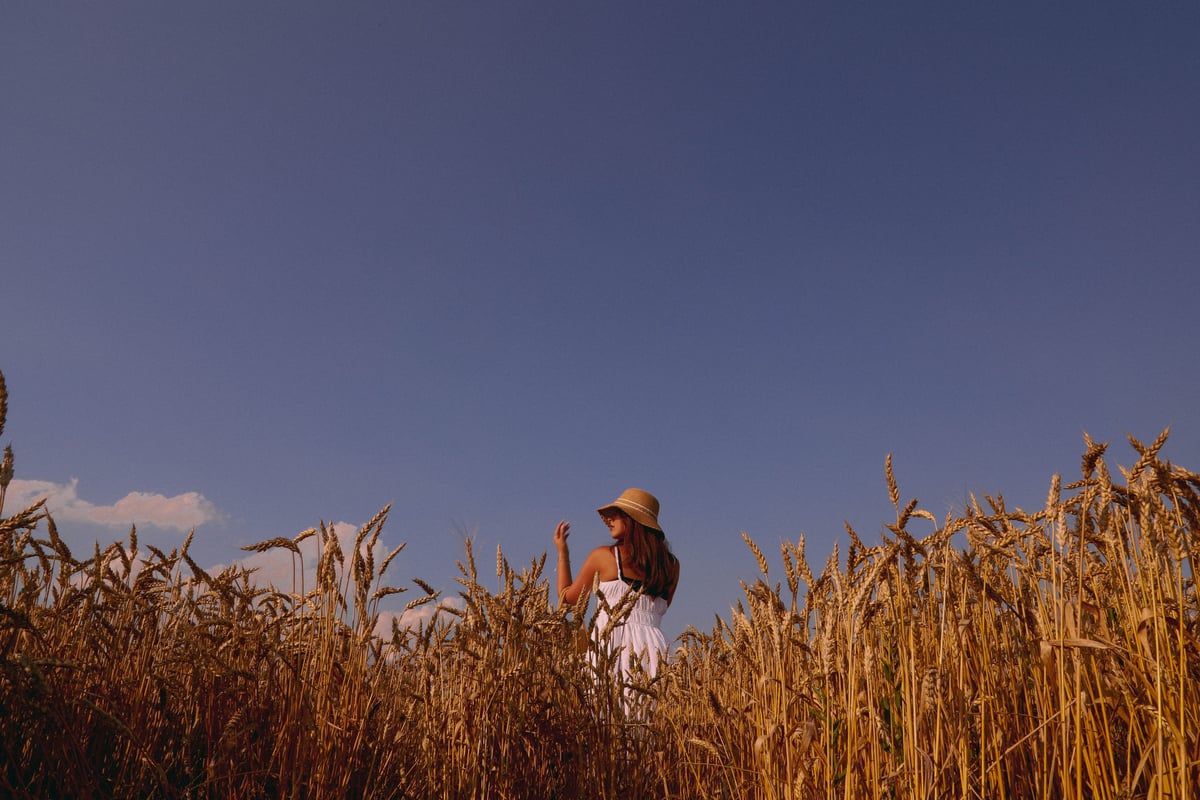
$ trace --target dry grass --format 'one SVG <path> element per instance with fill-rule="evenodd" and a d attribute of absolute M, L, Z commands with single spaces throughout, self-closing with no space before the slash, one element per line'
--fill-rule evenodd
<path fill-rule="evenodd" d="M 848 529 L 848 550 L 813 574 L 800 541 L 782 546 L 783 579 L 772 584 L 762 552 L 746 537 L 764 573 L 744 587 L 744 600 L 709 632 L 689 630 L 656 680 L 638 676 L 626 688 L 604 679 L 610 658 L 590 643 L 584 609 L 553 610 L 541 559 L 515 570 L 498 552 L 494 590 L 486 589 L 469 548 L 461 568 L 460 608 L 442 609 L 429 624 L 375 636 L 380 599 L 401 590 L 382 583 L 386 562 L 373 563 L 387 508 L 344 543 L 328 525 L 254 547 L 298 551 L 311 538 L 321 553 L 316 585 L 287 592 L 259 589 L 242 569 L 207 575 L 182 548 L 167 554 L 129 539 L 79 558 L 67 548 L 41 503 L 0 520 L 0 794 L 13 797 L 725 798 L 1189 798 L 1200 783 L 1200 614 L 1193 577 L 1200 526 L 1200 477 L 1160 460 L 1165 434 L 1148 446 L 1133 440 L 1136 462 L 1114 481 L 1100 445 L 1087 441 L 1081 479 L 1063 487 L 1055 477 L 1044 508 L 1023 512 L 989 496 L 941 522 L 901 497 L 888 463 L 887 474 L 896 516 L 879 543 L 869 547 Z M 440 598 L 422 581 L 417 606 Z"/>

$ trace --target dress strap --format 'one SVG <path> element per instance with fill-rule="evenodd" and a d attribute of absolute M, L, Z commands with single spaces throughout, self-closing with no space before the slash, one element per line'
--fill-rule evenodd
<path fill-rule="evenodd" d="M 619 545 L 614 545 L 612 548 L 615 556 L 618 572 L 618 578 L 623 582 L 629 583 L 628 582 L 624 575 L 621 563 L 620 550 Z"/>
<path fill-rule="evenodd" d="M 629 578 L 625 576 L 622 568 L 619 545 L 613 547 L 613 551 L 616 559 L 619 580 L 626 584 L 636 591 L 640 591 L 644 588 L 641 580 Z"/>

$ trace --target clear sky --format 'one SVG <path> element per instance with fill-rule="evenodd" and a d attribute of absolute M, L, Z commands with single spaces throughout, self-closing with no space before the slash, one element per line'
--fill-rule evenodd
<path fill-rule="evenodd" d="M 123 537 L 136 521 L 141 540 L 169 549 L 194 525 L 197 560 L 214 565 L 237 559 L 242 545 L 333 521 L 358 525 L 391 502 L 384 544 L 409 543 L 390 571 L 396 583 L 420 576 L 452 593 L 464 535 L 474 535 L 483 575 L 491 574 L 497 544 L 518 565 L 546 552 L 557 520 L 572 520 L 575 562 L 607 536 L 594 509 L 634 485 L 660 495 L 663 525 L 684 568 L 667 633 L 710 628 L 758 571 L 738 532 L 745 530 L 769 553 L 804 532 L 817 570 L 850 523 L 869 544 L 891 518 L 883 467 L 890 451 L 902 493 L 942 517 L 973 493 L 1003 494 L 1014 505 L 1041 506 L 1053 472 L 1077 477 L 1085 430 L 1125 466 L 1135 460 L 1125 434 L 1148 441 L 1171 425 L 1166 457 L 1200 470 L 1196 316 L 1200 284 L 1200 7 L 1193 3 L 944 3 L 206 2 L 14 3 L 5 6 L 0 36 L 0 360 L 11 394 L 5 442 L 17 453 L 13 498 L 48 494 L 65 539 L 85 549 Z"/>

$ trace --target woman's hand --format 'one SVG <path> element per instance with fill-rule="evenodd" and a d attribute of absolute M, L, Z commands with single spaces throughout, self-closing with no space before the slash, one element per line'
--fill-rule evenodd
<path fill-rule="evenodd" d="M 568 552 L 568 545 L 567 540 L 569 536 L 570 523 L 564 520 L 559 522 L 554 532 L 553 540 L 556 548 L 560 555 L 564 554 Z"/>

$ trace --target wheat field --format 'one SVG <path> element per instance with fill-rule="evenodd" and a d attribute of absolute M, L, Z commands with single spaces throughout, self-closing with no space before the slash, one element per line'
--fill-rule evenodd
<path fill-rule="evenodd" d="M 853 530 L 818 573 L 807 562 L 803 537 L 781 548 L 783 575 L 770 575 L 762 550 L 746 535 L 762 573 L 742 585 L 744 597 L 712 630 L 685 632 L 655 679 L 635 674 L 624 686 L 609 678 L 610 655 L 593 643 L 586 606 L 555 610 L 542 558 L 515 567 L 498 551 L 495 571 L 481 577 L 469 544 L 459 565 L 461 590 L 452 606 L 422 580 L 389 587 L 382 578 L 400 548 L 377 560 L 387 508 L 348 538 L 326 524 L 246 549 L 301 554 L 301 544 L 319 551 L 314 584 L 262 589 L 241 566 L 209 575 L 183 547 L 167 552 L 140 543 L 136 535 L 81 555 L 68 549 L 42 502 L 13 512 L 2 507 L 14 460 L 6 450 L 0 479 L 0 795 L 16 798 L 860 798 L 1191 798 L 1200 784 L 1200 614 L 1194 577 L 1200 527 L 1200 476 L 1161 459 L 1167 432 L 1148 445 L 1132 439 L 1131 466 L 1111 473 L 1105 446 L 1085 439 L 1080 478 L 1065 484 L 1054 476 L 1043 508 L 1021 511 L 987 495 L 941 520 L 902 497 L 888 460 L 886 476 L 896 516 L 876 543 L 864 543 Z M 411 608 L 439 605 L 431 621 L 378 634 L 381 601 L 412 590 Z M 7 406 L 0 374 L 0 434 Z"/>

